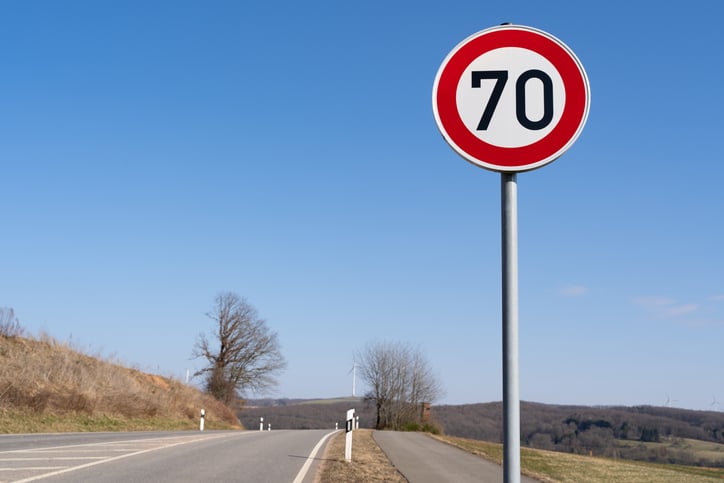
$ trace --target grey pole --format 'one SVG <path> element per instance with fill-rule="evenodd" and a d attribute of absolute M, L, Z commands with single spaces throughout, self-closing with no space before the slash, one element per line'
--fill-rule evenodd
<path fill-rule="evenodd" d="M 502 271 L 502 311 L 503 333 L 503 387 L 504 453 L 504 483 L 520 483 L 520 405 L 519 382 L 518 321 L 518 261 L 517 180 L 516 173 L 501 173 Z"/>

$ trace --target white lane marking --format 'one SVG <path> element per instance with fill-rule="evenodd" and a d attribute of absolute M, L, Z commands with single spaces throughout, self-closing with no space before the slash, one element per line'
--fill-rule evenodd
<path fill-rule="evenodd" d="M 165 437 L 151 438 L 131 440 L 114 441 L 110 441 L 94 443 L 83 443 L 67 445 L 43 447 L 39 448 L 32 448 L 12 450 L 0 451 L 0 454 L 25 453 L 32 452 L 36 452 L 40 453 L 45 452 L 51 452 L 55 450 L 66 452 L 69 448 L 82 448 L 112 446 L 124 445 L 129 444 L 135 447 L 144 443 L 155 444 L 169 440 L 183 438 L 183 436 L 167 436 Z"/>
<path fill-rule="evenodd" d="M 29 461 L 56 461 L 77 460 L 100 459 L 106 458 L 102 456 L 78 456 L 76 457 L 30 457 L 22 458 L 24 457 L 10 458 L 0 458 L 0 462 L 6 462 Z"/>
<path fill-rule="evenodd" d="M 228 434 L 203 436 L 191 439 L 178 441 L 179 438 L 166 438 L 169 444 L 163 444 L 164 437 L 154 440 L 161 444 L 159 446 L 120 455 L 99 460 L 76 466 L 67 467 L 54 471 L 15 481 L 14 483 L 27 483 L 70 472 L 102 464 L 134 456 L 152 452 L 157 450 L 169 448 L 185 444 L 219 438 L 234 435 L 234 433 Z M 113 444 L 111 443 L 102 443 L 83 445 L 72 445 L 68 447 L 91 446 L 99 446 Z M 43 449 L 25 451 L 30 452 L 42 452 Z M 19 452 L 23 450 L 10 451 L 13 452 Z M 148 440 L 138 440 L 141 441 L 150 441 Z M 122 443 L 129 443 L 127 441 Z"/>
<path fill-rule="evenodd" d="M 67 468 L 63 466 L 41 466 L 39 467 L 33 467 L 11 468 L 0 468 L 0 471 L 8 472 L 13 471 L 27 471 L 48 470 L 52 470 L 54 469 Z"/>
<path fill-rule="evenodd" d="M 342 430 L 337 431 L 333 431 L 323 436 L 313 449 L 302 467 L 296 477 L 293 481 L 293 483 L 302 483 L 308 471 L 311 464 L 319 450 L 328 437 Z"/>

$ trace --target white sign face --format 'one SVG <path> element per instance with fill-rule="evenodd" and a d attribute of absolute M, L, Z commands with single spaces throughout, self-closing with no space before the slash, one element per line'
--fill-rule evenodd
<path fill-rule="evenodd" d="M 559 73 L 546 58 L 532 51 L 514 47 L 505 47 L 485 53 L 470 64 L 462 76 L 458 85 L 456 99 L 460 115 L 468 129 L 482 140 L 490 144 L 510 148 L 534 143 L 548 135 L 560 119 L 565 103 L 565 89 Z M 490 103 L 502 72 L 506 72 L 507 78 L 492 116 L 486 129 L 477 129 L 482 116 L 481 108 L 485 99 Z M 520 79 L 524 74 L 533 70 L 547 73 L 548 79 L 544 81 L 537 77 L 529 77 L 523 85 L 524 91 L 523 96 L 517 96 L 516 82 L 511 80 Z M 518 100 L 522 102 L 526 119 L 540 123 L 541 127 L 531 129 L 522 124 L 516 117 Z M 546 109 L 546 87 L 552 90 L 552 116 Z M 472 80 L 477 74 L 478 78 L 485 76 L 498 78 L 483 78 L 473 86 Z"/>
<path fill-rule="evenodd" d="M 529 27 L 506 25 L 482 31 L 466 39 L 449 54 L 439 69 L 433 90 L 433 109 L 438 126 L 447 142 L 462 156 L 474 164 L 491 170 L 515 172 L 537 168 L 554 160 L 571 146 L 580 133 L 587 118 L 590 98 L 588 80 L 581 64 L 570 49 L 550 35 Z"/>

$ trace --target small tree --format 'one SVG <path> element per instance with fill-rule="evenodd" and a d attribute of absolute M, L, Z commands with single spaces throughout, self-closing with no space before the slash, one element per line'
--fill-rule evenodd
<path fill-rule="evenodd" d="M 231 292 L 223 292 L 216 296 L 213 310 L 205 315 L 215 322 L 210 337 L 203 333 L 199 334 L 192 353 L 193 358 L 204 358 L 208 366 L 196 372 L 194 376 L 203 376 L 206 390 L 219 400 L 229 404 L 246 391 L 263 392 L 277 384 L 275 376 L 286 367 L 286 363 L 280 351 L 277 334 L 268 328 L 265 320 L 259 317 L 256 309 L 244 299 Z"/>
<path fill-rule="evenodd" d="M 0 307 L 0 336 L 9 337 L 18 337 L 23 335 L 24 331 L 13 309 L 8 307 Z"/>
<path fill-rule="evenodd" d="M 370 388 L 366 398 L 374 402 L 376 411 L 376 428 L 381 429 L 387 427 L 398 429 L 409 423 L 418 423 L 422 402 L 433 402 L 441 396 L 442 392 L 441 386 L 433 374 L 429 364 L 423 353 L 418 349 L 412 349 L 409 345 L 385 342 L 371 342 L 354 358 L 360 362 L 361 377 Z"/>

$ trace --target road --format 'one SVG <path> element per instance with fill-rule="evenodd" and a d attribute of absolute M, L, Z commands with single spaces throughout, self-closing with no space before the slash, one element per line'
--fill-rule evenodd
<path fill-rule="evenodd" d="M 504 480 L 502 467 L 479 457 L 434 439 L 422 433 L 382 431 L 374 431 L 373 436 L 380 447 L 396 467 L 410 483 L 439 483 L 443 482 L 466 483 L 498 483 Z M 526 477 L 521 477 L 521 483 L 537 483 L 537 481 Z"/>
<path fill-rule="evenodd" d="M 159 482 L 273 482 L 312 483 L 318 461 L 315 450 L 320 451 L 333 431 L 325 430 L 292 431 L 279 430 L 275 431 L 226 431 L 143 433 L 89 433 L 0 436 L 0 482 L 26 483 L 40 481 L 45 483 L 80 482 L 117 483 L 148 481 Z"/>

